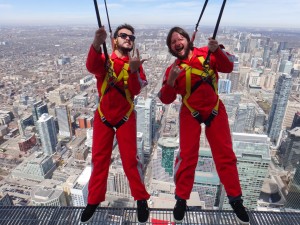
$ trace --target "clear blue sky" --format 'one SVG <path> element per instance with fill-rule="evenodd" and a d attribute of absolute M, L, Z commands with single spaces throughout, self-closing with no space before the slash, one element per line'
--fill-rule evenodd
<path fill-rule="evenodd" d="M 93 0 L 0 0 L 0 25 L 14 24 L 45 25 L 84 24 L 98 25 L 97 24 Z M 106 0 L 108 8 L 110 21 L 112 25 L 126 22 L 134 25 L 145 24 L 182 25 L 195 25 L 199 16 L 205 0 Z M 277 27 L 300 28 L 300 0 L 227 0 L 220 26 L 240 26 L 263 27 Z M 210 0 L 200 23 L 200 25 L 215 25 L 222 2 L 222 0 Z M 105 9 L 103 0 L 97 0 L 103 25 L 107 24 Z"/>

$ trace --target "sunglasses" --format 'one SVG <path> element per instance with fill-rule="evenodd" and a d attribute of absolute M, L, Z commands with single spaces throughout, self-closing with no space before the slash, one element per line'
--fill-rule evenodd
<path fill-rule="evenodd" d="M 135 38 L 135 36 L 133 35 L 129 35 L 125 33 L 121 33 L 117 35 L 119 36 L 117 37 L 121 37 L 123 39 L 127 39 L 125 38 L 129 37 L 130 41 L 134 42 Z"/>

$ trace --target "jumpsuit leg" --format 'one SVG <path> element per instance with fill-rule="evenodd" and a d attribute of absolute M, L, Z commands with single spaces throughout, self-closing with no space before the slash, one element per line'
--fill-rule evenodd
<path fill-rule="evenodd" d="M 190 198 L 190 194 L 192 190 L 194 181 L 196 167 L 198 162 L 199 150 L 199 143 L 200 139 L 201 127 L 198 121 L 193 118 L 189 110 L 185 108 L 182 108 L 180 114 L 180 148 L 177 156 L 175 161 L 174 174 L 174 181 L 176 186 L 175 195 L 180 198 L 186 200 Z"/>
<path fill-rule="evenodd" d="M 92 171 L 88 187 L 88 204 L 98 204 L 105 200 L 105 196 L 107 188 L 107 181 L 108 177 L 109 167 L 111 160 L 113 142 L 115 131 L 111 128 L 107 127 L 101 120 L 98 112 L 96 109 L 94 117 L 93 139 L 92 152 Z"/>
<path fill-rule="evenodd" d="M 231 135 L 226 110 L 222 102 L 220 101 L 219 109 L 218 114 L 212 121 L 210 127 L 206 127 L 205 132 L 206 132 L 206 136 L 210 145 L 213 157 L 219 177 L 226 191 L 227 196 L 234 197 L 241 196 L 242 194 L 237 167 L 237 160 L 234 152 L 233 152 Z"/>
<path fill-rule="evenodd" d="M 146 190 L 144 183 L 144 178 L 142 172 L 142 165 L 138 159 L 137 150 L 137 141 L 136 134 L 137 136 L 136 123 L 136 116 L 135 112 L 132 112 L 127 122 L 125 122 L 122 126 L 117 129 L 116 133 L 116 137 L 118 142 L 120 154 L 123 166 L 124 171 L 129 182 L 130 189 L 134 200 L 147 200 L 151 197 Z"/>

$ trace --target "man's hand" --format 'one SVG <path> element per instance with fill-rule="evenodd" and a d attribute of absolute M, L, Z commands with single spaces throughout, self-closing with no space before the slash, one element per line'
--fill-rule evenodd
<path fill-rule="evenodd" d="M 175 83 L 175 81 L 181 72 L 184 71 L 184 68 L 180 69 L 180 68 L 176 63 L 175 61 L 172 65 L 171 69 L 169 73 L 169 78 L 168 76 L 167 84 L 168 84 L 173 87 Z"/>
<path fill-rule="evenodd" d="M 96 51 L 99 52 L 100 52 L 101 48 L 101 46 L 105 41 L 107 37 L 107 34 L 104 28 L 104 26 L 101 27 L 97 30 L 96 30 L 93 42 L 92 44 Z"/>
<path fill-rule="evenodd" d="M 134 51 L 132 57 L 129 52 L 128 54 L 129 60 L 129 64 L 131 72 L 132 73 L 134 73 L 138 71 L 140 66 L 148 59 L 140 59 L 140 57 L 138 49 L 137 48 L 136 53 L 138 55 L 134 56 Z"/>
<path fill-rule="evenodd" d="M 218 41 L 215 40 L 211 38 L 207 39 L 209 40 L 208 45 L 209 50 L 212 52 L 214 52 L 219 48 Z"/>

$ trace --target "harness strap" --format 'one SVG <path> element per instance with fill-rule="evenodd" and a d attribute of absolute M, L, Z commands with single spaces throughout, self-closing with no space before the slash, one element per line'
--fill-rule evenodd
<path fill-rule="evenodd" d="M 108 72 L 106 75 L 101 87 L 101 97 L 99 102 L 98 109 L 102 122 L 109 127 L 117 129 L 127 121 L 134 108 L 134 105 L 131 96 L 130 92 L 128 89 L 128 81 L 129 75 L 128 73 L 129 65 L 128 63 L 124 63 L 124 65 L 118 77 L 114 71 L 114 69 L 112 76 L 116 78 L 112 80 L 108 79 L 110 78 Z M 126 98 L 130 105 L 130 108 L 124 116 L 117 124 L 113 125 L 108 122 L 105 117 L 101 110 L 100 105 L 100 103 L 103 97 L 108 91 L 110 87 L 112 87 L 116 88 L 118 92 L 122 94 L 122 96 Z M 120 88 L 115 85 L 115 83 L 121 81 L 121 79 L 123 79 L 124 85 L 124 93 Z M 113 61 L 111 61 L 111 67 L 113 70 Z M 115 80 L 115 82 L 112 81 Z"/>
<path fill-rule="evenodd" d="M 201 70 L 194 68 L 191 67 L 186 64 L 182 63 L 181 66 L 185 69 L 186 73 L 186 93 L 183 99 L 183 102 L 190 111 L 192 115 L 201 125 L 202 121 L 206 126 L 210 126 L 211 122 L 216 115 L 218 114 L 219 102 L 218 90 L 218 86 L 216 81 L 217 79 L 216 75 L 213 70 L 208 68 L 209 67 L 204 67 L 204 70 Z M 218 98 L 217 102 L 208 118 L 205 120 L 202 119 L 199 112 L 190 106 L 187 101 L 190 96 L 203 82 L 207 82 L 209 78 L 210 82 L 211 80 L 210 84 L 214 90 L 218 97 Z M 191 85 L 191 74 L 195 74 L 196 75 L 201 76 L 202 79 L 196 82 L 192 88 Z M 200 56 L 198 58 L 202 66 L 205 60 L 204 57 Z"/>

